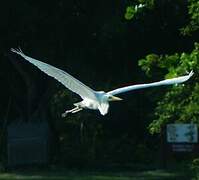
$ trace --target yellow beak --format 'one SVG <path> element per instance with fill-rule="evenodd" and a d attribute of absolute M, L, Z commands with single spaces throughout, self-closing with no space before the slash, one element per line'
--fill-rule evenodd
<path fill-rule="evenodd" d="M 124 99 L 114 96 L 110 96 L 109 99 L 109 101 L 120 101 Z"/>

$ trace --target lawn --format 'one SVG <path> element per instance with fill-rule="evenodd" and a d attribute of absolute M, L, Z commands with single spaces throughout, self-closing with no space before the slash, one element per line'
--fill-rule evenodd
<path fill-rule="evenodd" d="M 20 170 L 9 172 L 0 173 L 0 180 L 16 180 L 14 179 L 21 180 L 53 180 L 51 179 L 60 180 L 65 180 L 63 179 L 70 180 L 178 180 L 176 179 L 183 180 L 191 179 L 190 178 L 187 173 L 183 172 L 178 172 L 162 170 L 139 171 L 135 172 L 127 171 L 87 171 L 72 170 L 62 169 L 57 170 L 53 169 L 55 170 Z"/>

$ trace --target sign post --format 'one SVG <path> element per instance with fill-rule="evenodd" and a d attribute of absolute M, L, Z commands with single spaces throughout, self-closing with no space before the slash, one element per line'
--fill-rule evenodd
<path fill-rule="evenodd" d="M 161 146 L 162 150 L 161 149 L 162 158 L 161 156 L 163 168 L 167 166 L 168 161 L 172 161 L 173 157 L 176 159 L 184 159 L 188 158 L 196 153 L 198 153 L 199 149 L 198 142 L 198 128 L 196 124 L 185 124 L 181 123 L 177 124 L 168 124 L 162 129 L 161 142 Z"/>
<path fill-rule="evenodd" d="M 170 147 L 171 151 L 176 152 L 192 152 L 196 149 L 198 141 L 198 129 L 196 124 L 168 124 L 166 128 L 167 143 Z"/>

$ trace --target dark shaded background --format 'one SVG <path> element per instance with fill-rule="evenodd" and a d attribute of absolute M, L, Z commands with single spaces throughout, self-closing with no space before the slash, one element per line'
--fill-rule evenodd
<path fill-rule="evenodd" d="M 63 86 L 11 52 L 10 48 L 20 47 L 27 55 L 65 70 L 89 86 L 97 90 L 109 90 L 126 85 L 160 80 L 164 77 L 155 77 L 147 78 L 138 65 L 138 60 L 150 53 L 163 54 L 171 54 L 175 52 L 191 51 L 195 36 L 187 37 L 180 35 L 179 29 L 188 23 L 187 6 L 187 1 L 157 1 L 153 9 L 147 9 L 142 13 L 137 15 L 134 19 L 127 21 L 124 17 L 125 10 L 130 1 L 106 1 L 61 0 L 57 1 L 4 1 L 0 6 L 0 78 L 1 82 L 0 97 L 0 114 L 2 127 L 14 121 L 24 121 L 47 120 L 51 125 L 58 142 L 61 147 L 56 156 L 65 156 L 62 154 L 76 154 L 74 144 L 81 144 L 80 152 L 92 152 L 94 161 L 109 157 L 111 161 L 122 162 L 133 162 L 137 156 L 137 161 L 146 159 L 147 153 L 157 148 L 156 138 L 151 138 L 147 131 L 147 126 L 151 120 L 155 103 L 165 91 L 163 88 L 135 91 L 121 96 L 125 101 L 112 104 L 108 115 L 103 117 L 97 112 L 84 111 L 67 119 L 61 119 L 59 115 L 66 109 L 71 107 L 74 101 L 79 100 L 77 96 L 65 90 Z M 85 120 L 84 143 L 80 142 L 81 136 L 79 129 L 81 120 Z M 59 143 L 59 137 L 66 138 Z M 79 162 L 83 159 L 79 157 Z"/>

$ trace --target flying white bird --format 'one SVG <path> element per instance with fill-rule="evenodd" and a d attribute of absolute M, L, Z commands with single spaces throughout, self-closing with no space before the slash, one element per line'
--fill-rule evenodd
<path fill-rule="evenodd" d="M 23 57 L 23 58 L 36 66 L 42 71 L 54 78 L 64 85 L 67 88 L 80 96 L 83 100 L 83 101 L 76 103 L 74 103 L 75 108 L 74 108 L 70 110 L 66 110 L 62 115 L 62 117 L 64 117 L 69 113 L 75 113 L 85 109 L 99 110 L 102 115 L 106 115 L 108 113 L 109 105 L 109 101 L 118 101 L 122 100 L 121 98 L 114 96 L 118 94 L 119 94 L 138 89 L 147 88 L 156 86 L 169 85 L 175 84 L 182 83 L 186 81 L 193 75 L 193 71 L 191 71 L 188 75 L 170 79 L 162 80 L 162 81 L 145 84 L 132 85 L 116 89 L 108 92 L 100 91 L 96 91 L 90 88 L 66 72 L 50 65 L 32 58 L 24 54 L 21 50 L 22 49 L 11 49 L 11 51 L 18 54 Z"/>

